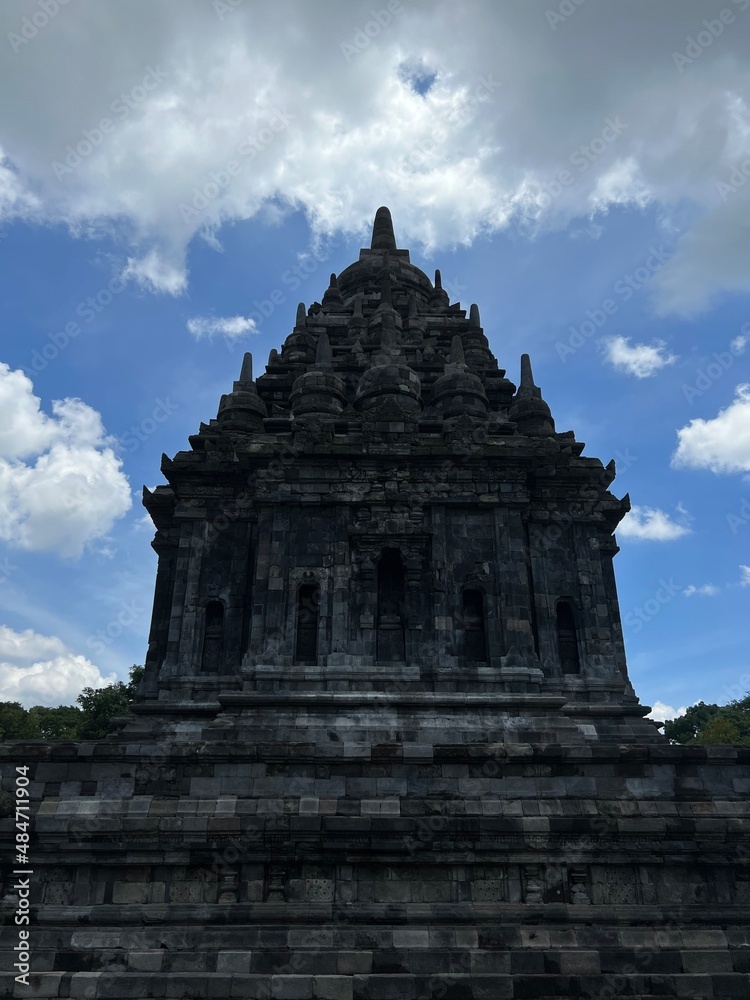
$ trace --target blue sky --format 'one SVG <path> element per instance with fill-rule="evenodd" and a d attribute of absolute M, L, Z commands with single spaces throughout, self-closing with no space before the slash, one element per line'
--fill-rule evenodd
<path fill-rule="evenodd" d="M 574 429 L 589 455 L 618 462 L 613 492 L 630 494 L 635 510 L 622 524 L 616 568 L 631 677 L 643 702 L 676 710 L 699 700 L 724 702 L 750 689 L 746 634 L 750 554 L 750 270 L 750 184 L 750 74 L 742 62 L 750 28 L 750 2 L 616 2 L 600 5 L 462 3 L 328 4 L 317 16 L 299 1 L 262 11 L 243 2 L 132 3 L 124 13 L 70 0 L 51 14 L 26 1 L 0 13 L 0 44 L 6 44 L 0 127 L 0 280 L 3 308 L 0 396 L 0 698 L 47 704 L 70 703 L 84 684 L 103 684 L 144 659 L 155 567 L 139 491 L 160 482 L 160 455 L 180 451 L 237 378 L 244 350 L 253 351 L 256 376 L 291 329 L 297 302 L 320 300 L 329 276 L 355 260 L 379 204 L 391 206 L 398 241 L 429 274 L 439 266 L 452 301 L 477 302 L 498 363 L 517 381 L 520 354 L 528 351 L 559 430 Z M 75 80 L 63 70 L 72 58 L 81 69 Z"/>

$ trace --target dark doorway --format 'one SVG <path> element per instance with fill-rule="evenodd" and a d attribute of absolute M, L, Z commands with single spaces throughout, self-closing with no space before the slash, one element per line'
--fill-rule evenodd
<path fill-rule="evenodd" d="M 403 561 L 400 552 L 395 549 L 385 549 L 378 563 L 377 577 L 377 661 L 405 661 L 404 603 L 405 589 L 405 577 Z"/>

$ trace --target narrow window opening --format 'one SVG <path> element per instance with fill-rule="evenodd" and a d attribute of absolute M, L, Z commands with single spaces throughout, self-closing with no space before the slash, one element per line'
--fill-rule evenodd
<path fill-rule="evenodd" d="M 564 674 L 576 674 L 580 672 L 580 665 L 578 639 L 573 606 L 569 600 L 560 600 L 557 605 L 557 625 L 559 652 L 562 669 Z"/>
<path fill-rule="evenodd" d="M 400 551 L 393 549 L 385 549 L 378 563 L 377 588 L 377 660 L 385 662 L 397 661 L 402 663 L 405 659 L 404 605 L 405 585 L 404 567 Z"/>
<path fill-rule="evenodd" d="M 207 602 L 205 609 L 205 622 L 202 661 L 202 669 L 207 672 L 220 674 L 223 648 L 224 616 L 224 606 L 222 602 L 217 600 Z"/>
<path fill-rule="evenodd" d="M 475 662 L 486 662 L 487 658 L 484 607 L 483 596 L 480 590 L 468 589 L 463 592 L 464 657 L 466 661 Z"/>
<path fill-rule="evenodd" d="M 298 664 L 315 664 L 317 660 L 319 609 L 320 600 L 319 587 L 315 584 L 305 584 L 299 587 L 297 598 L 297 624 L 295 660 Z"/>

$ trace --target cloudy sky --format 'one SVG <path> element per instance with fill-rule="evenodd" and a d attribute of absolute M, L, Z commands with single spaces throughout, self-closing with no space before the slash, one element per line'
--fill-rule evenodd
<path fill-rule="evenodd" d="M 291 329 L 297 301 L 319 300 L 329 275 L 354 260 L 380 203 L 392 209 L 398 241 L 426 271 L 440 266 L 452 301 L 480 303 L 483 324 L 502 367 L 517 381 L 519 355 L 528 350 L 560 430 L 574 429 L 590 455 L 618 462 L 617 495 L 629 492 L 635 507 L 617 534 L 622 550 L 616 562 L 631 675 L 642 700 L 666 714 L 699 700 L 724 702 L 750 689 L 747 630 L 750 589 L 750 261 L 750 0 L 396 0 L 263 3 L 246 0 L 133 0 L 119 4 L 79 0 L 21 0 L 0 7 L 0 290 L 3 304 L 0 367 L 0 698 L 52 705 L 72 701 L 82 686 L 124 677 L 145 652 L 155 562 L 140 502 L 141 487 L 160 483 L 159 455 L 181 450 L 237 376 L 243 350 L 254 351 L 257 371 Z"/>

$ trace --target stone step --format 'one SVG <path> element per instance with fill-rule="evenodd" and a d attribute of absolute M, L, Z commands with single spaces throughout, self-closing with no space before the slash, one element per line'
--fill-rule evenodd
<path fill-rule="evenodd" d="M 173 973 L 169 977 L 151 973 L 131 974 L 113 968 L 92 972 L 32 974 L 28 986 L 12 995 L 40 998 L 112 998 L 116 1000 L 135 998 L 215 998 L 221 1000 L 391 1000 L 554 1000 L 558 998 L 605 997 L 609 1000 L 661 1000 L 666 996 L 710 1000 L 730 1000 L 748 997 L 750 977 L 744 974 L 655 976 L 647 974 L 599 975 L 527 975 L 523 976 L 458 974 L 454 975 L 298 975 L 286 972 L 264 975 L 226 974 L 202 975 Z M 0 976 L 0 989 L 14 990 L 13 976 Z"/>

